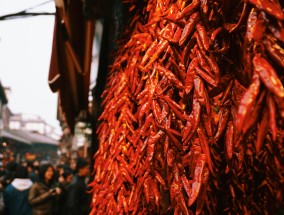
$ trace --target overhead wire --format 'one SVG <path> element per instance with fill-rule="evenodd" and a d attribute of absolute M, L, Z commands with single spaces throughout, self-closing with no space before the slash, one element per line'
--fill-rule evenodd
<path fill-rule="evenodd" d="M 53 0 L 49 0 L 44 2 L 43 2 L 34 6 L 28 8 L 19 12 L 7 14 L 7 15 L 0 16 L 0 21 L 15 19 L 21 18 L 25 18 L 34 16 L 49 15 L 55 15 L 55 12 L 27 12 L 29 11 L 37 8 L 42 6 L 43 5 L 53 2 Z"/>

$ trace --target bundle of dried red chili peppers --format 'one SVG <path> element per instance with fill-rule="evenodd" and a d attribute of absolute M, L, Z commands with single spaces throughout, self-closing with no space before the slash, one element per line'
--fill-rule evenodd
<path fill-rule="evenodd" d="M 111 68 L 107 88 L 104 94 L 104 111 L 100 117 L 98 132 L 100 143 L 99 150 L 95 155 L 95 177 L 92 184 L 93 190 L 92 214 L 276 214 L 283 203 L 284 179 L 284 91 L 283 87 L 284 75 L 284 4 L 278 0 L 221 1 L 215 0 L 163 0 L 136 1 L 126 1 L 131 4 L 130 11 L 138 11 L 131 23 L 128 32 L 129 40 L 122 45 Z"/>

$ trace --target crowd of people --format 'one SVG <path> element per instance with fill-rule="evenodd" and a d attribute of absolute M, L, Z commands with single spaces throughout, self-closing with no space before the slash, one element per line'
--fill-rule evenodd
<path fill-rule="evenodd" d="M 88 180 L 90 172 L 90 166 L 88 160 L 81 158 L 77 158 L 75 167 L 64 164 L 57 165 L 56 168 L 50 163 L 39 164 L 38 162 L 25 162 L 20 164 L 13 161 L 7 164 L 5 169 L 0 169 L 0 215 L 72 215 L 85 215 L 89 214 L 91 200 L 91 196 L 88 190 Z"/>

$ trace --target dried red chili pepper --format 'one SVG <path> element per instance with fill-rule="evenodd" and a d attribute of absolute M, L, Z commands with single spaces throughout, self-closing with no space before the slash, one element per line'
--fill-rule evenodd
<path fill-rule="evenodd" d="M 202 176 L 202 184 L 201 189 L 199 195 L 197 199 L 196 210 L 196 215 L 201 214 L 203 210 L 203 207 L 205 203 L 206 199 L 206 196 L 207 192 L 206 194 L 208 183 L 207 185 L 209 177 L 209 171 L 207 167 L 206 169 L 205 167 L 204 172 Z"/>
<path fill-rule="evenodd" d="M 191 62 L 187 70 L 185 84 L 185 93 L 188 94 L 190 92 L 193 87 L 194 76 L 195 72 L 195 66 L 197 66 L 197 58 L 194 58 Z"/>
<path fill-rule="evenodd" d="M 271 20 L 265 16 L 265 13 L 264 16 L 268 24 L 267 25 L 267 26 L 269 30 L 273 35 L 274 37 L 282 42 L 284 42 L 284 30 L 283 26 L 281 26 L 277 23 L 276 23 L 272 20 Z"/>
<path fill-rule="evenodd" d="M 144 192 L 146 198 L 146 202 L 149 203 L 150 201 L 150 184 L 148 180 L 148 178 L 146 178 L 143 184 Z"/>
<path fill-rule="evenodd" d="M 204 133 L 201 127 L 200 126 L 197 130 L 198 135 L 200 142 L 201 147 L 203 152 L 206 156 L 206 161 L 208 166 L 211 173 L 213 173 L 213 166 L 211 158 L 210 151 L 207 138 Z"/>
<path fill-rule="evenodd" d="M 203 113 L 201 115 L 201 119 L 203 124 L 205 128 L 205 130 L 208 136 L 211 137 L 213 136 L 213 130 L 211 114 Z"/>
<path fill-rule="evenodd" d="M 204 169 L 206 161 L 206 156 L 205 154 L 201 154 L 198 158 L 195 169 L 194 174 L 192 186 L 192 190 L 191 193 L 189 197 L 188 206 L 191 206 L 196 200 L 199 194 L 201 188 L 202 178 L 202 174 L 204 173 Z"/>
<path fill-rule="evenodd" d="M 210 46 L 210 44 L 206 29 L 205 28 L 205 27 L 198 23 L 197 25 L 196 23 L 196 28 L 202 43 L 202 47 L 203 46 L 205 50 L 209 50 Z"/>
<path fill-rule="evenodd" d="M 257 19 L 251 31 L 252 35 L 252 39 L 253 38 L 255 42 L 260 42 L 262 39 L 264 35 L 264 33 L 266 29 L 266 24 L 263 19 L 262 14 L 260 14 Z"/>
<path fill-rule="evenodd" d="M 275 104 L 273 98 L 271 94 L 268 94 L 267 96 L 267 100 L 269 116 L 268 115 L 269 119 L 269 126 L 271 130 L 272 136 L 273 141 L 276 141 L 277 135 L 277 130 L 276 115 L 276 111 Z"/>
<path fill-rule="evenodd" d="M 195 75 L 194 78 L 194 86 L 195 90 L 194 92 L 196 95 L 196 97 L 200 104 L 204 106 L 206 105 L 206 102 L 210 102 L 206 99 L 205 93 L 205 89 L 203 81 L 200 79 L 198 75 Z"/>
<path fill-rule="evenodd" d="M 256 149 L 256 153 L 258 154 L 262 148 L 267 131 L 268 127 L 268 115 L 266 109 L 263 114 L 262 119 L 259 126 L 257 134 L 257 139 L 255 144 Z"/>
<path fill-rule="evenodd" d="M 184 8 L 181 12 L 177 14 L 174 20 L 174 21 L 178 21 L 183 18 L 193 13 L 198 7 L 200 3 L 200 0 L 193 0 L 189 5 Z"/>
<path fill-rule="evenodd" d="M 277 43 L 275 39 L 268 35 L 267 35 L 265 39 L 262 42 L 264 43 L 266 50 L 271 58 L 276 62 L 283 68 L 284 68 L 284 61 L 283 63 L 284 55 L 284 49 L 278 44 Z"/>
<path fill-rule="evenodd" d="M 231 159 L 233 154 L 233 148 L 234 132 L 234 126 L 232 121 L 229 121 L 227 130 L 226 131 L 225 140 L 226 156 L 229 158 L 227 159 Z"/>
<path fill-rule="evenodd" d="M 141 66 L 145 65 L 145 64 L 150 57 L 154 54 L 156 50 L 158 45 L 158 41 L 156 39 L 147 50 L 143 58 L 142 59 L 141 63 L 140 64 Z"/>
<path fill-rule="evenodd" d="M 211 75 L 212 77 L 213 75 L 211 71 L 211 68 L 210 68 L 205 60 L 202 55 L 200 50 L 197 48 L 195 50 L 196 55 L 198 59 L 199 65 L 200 63 L 201 68 L 205 70 L 207 74 Z"/>
<path fill-rule="evenodd" d="M 196 73 L 202 77 L 207 83 L 215 87 L 217 86 L 217 83 L 215 81 L 210 75 L 206 74 L 207 73 L 203 71 L 200 67 L 196 66 L 195 69 Z"/>
<path fill-rule="evenodd" d="M 247 115 L 250 111 L 252 107 L 259 92 L 260 85 L 259 76 L 258 74 L 254 74 L 252 82 L 248 89 L 245 93 L 241 101 L 240 101 L 238 113 L 236 120 L 236 127 L 237 131 L 241 131 L 245 120 L 246 120 Z"/>
<path fill-rule="evenodd" d="M 273 3 L 267 0 L 261 0 L 263 1 L 255 0 L 249 0 L 249 2 L 255 5 L 258 9 L 263 10 L 269 14 L 277 19 L 282 20 L 283 22 L 284 18 L 284 14 L 282 10 L 281 9 L 280 3 L 278 1 Z"/>
<path fill-rule="evenodd" d="M 177 79 L 177 77 L 169 70 L 163 67 L 158 64 L 156 64 L 155 66 L 155 70 L 156 68 L 158 72 L 162 74 L 160 75 L 165 75 L 168 79 L 171 82 L 178 88 L 182 89 L 183 87 L 183 85 L 181 81 Z"/>
<path fill-rule="evenodd" d="M 177 64 L 171 57 L 170 61 L 177 72 L 176 72 L 178 77 L 180 78 L 178 79 L 182 81 L 180 82 L 184 82 L 184 81 L 186 77 L 185 69 L 184 65 L 180 62 L 178 66 Z"/>
<path fill-rule="evenodd" d="M 167 40 L 162 40 L 158 43 L 157 47 L 158 46 L 157 50 L 152 54 L 149 61 L 145 66 L 144 68 L 146 68 L 146 69 L 152 65 L 158 58 L 161 53 L 162 52 L 167 48 L 169 44 Z"/>
<path fill-rule="evenodd" d="M 274 69 L 267 60 L 266 60 L 259 55 L 256 55 L 253 59 L 253 64 L 256 72 L 259 74 L 260 78 L 266 87 L 272 92 L 281 98 L 284 97 L 284 89 L 282 84 L 277 75 L 277 74 Z"/>
<path fill-rule="evenodd" d="M 153 159 L 154 152 L 155 146 L 156 143 L 163 137 L 164 133 L 164 132 L 160 130 L 159 132 L 154 135 L 153 136 L 153 132 L 152 130 L 152 135 L 151 133 L 147 143 L 148 147 L 147 145 L 147 160 L 150 161 Z"/>
<path fill-rule="evenodd" d="M 200 120 L 201 106 L 198 101 L 195 95 L 194 96 L 193 105 L 192 109 L 193 109 L 188 121 L 186 124 L 186 126 L 184 127 L 182 139 L 183 142 L 186 143 L 191 139 L 198 126 Z"/>
<path fill-rule="evenodd" d="M 227 127 L 230 114 L 230 108 L 229 106 L 231 105 L 227 104 L 229 105 L 224 105 L 224 108 L 223 106 L 220 112 L 220 116 L 217 130 L 214 136 L 214 139 L 217 140 L 218 140 L 225 130 L 226 126 Z"/>
<path fill-rule="evenodd" d="M 189 37 L 193 32 L 194 29 L 200 18 L 200 16 L 198 12 L 195 12 L 195 13 L 191 15 L 182 32 L 181 36 L 179 40 L 179 46 L 181 46 L 186 42 Z"/>
<path fill-rule="evenodd" d="M 259 97 L 257 102 L 254 107 L 249 113 L 249 117 L 247 122 L 243 124 L 242 132 L 244 136 L 250 128 L 257 122 L 258 117 L 261 110 L 263 100 L 266 94 L 266 91 L 263 91 Z"/>
<path fill-rule="evenodd" d="M 182 120 L 187 120 L 188 118 L 188 116 L 187 116 L 182 108 L 183 107 L 181 107 L 167 96 L 163 96 L 162 99 L 168 104 L 171 109 L 175 114 L 178 117 Z"/>

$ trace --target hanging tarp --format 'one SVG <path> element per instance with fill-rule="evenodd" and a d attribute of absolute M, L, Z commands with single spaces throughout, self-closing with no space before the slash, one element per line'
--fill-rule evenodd
<path fill-rule="evenodd" d="M 55 22 L 52 50 L 49 75 L 48 79 L 51 90 L 59 93 L 59 105 L 69 127 L 73 129 L 74 125 L 74 120 L 81 110 L 86 110 L 88 106 L 88 99 L 90 76 L 90 68 L 92 56 L 92 47 L 94 31 L 94 22 L 90 20 L 87 21 L 84 17 L 83 12 L 83 2 L 79 0 L 74 0 L 67 3 L 62 2 L 57 4 Z"/>

